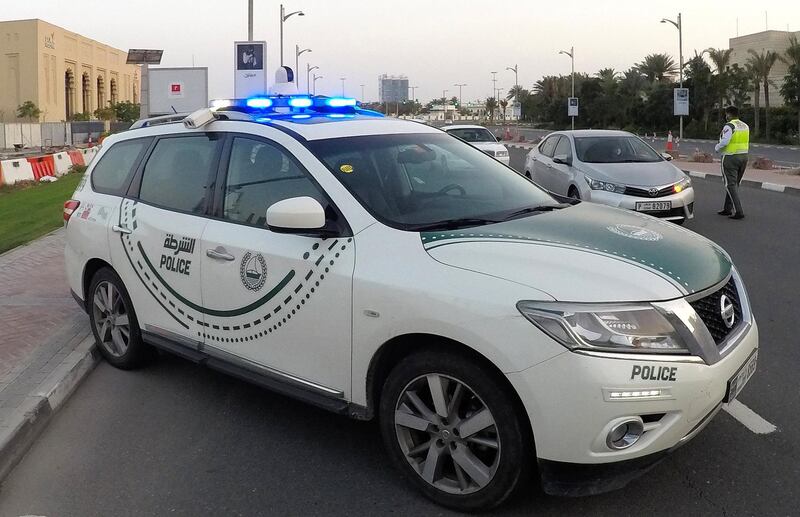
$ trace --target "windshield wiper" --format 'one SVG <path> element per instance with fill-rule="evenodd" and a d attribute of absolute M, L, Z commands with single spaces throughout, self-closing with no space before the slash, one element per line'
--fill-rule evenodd
<path fill-rule="evenodd" d="M 411 231 L 426 231 L 453 230 L 468 227 L 479 226 L 503 222 L 500 220 L 481 218 L 459 218 L 457 219 L 453 219 L 418 225 L 412 225 L 406 228 Z"/>
<path fill-rule="evenodd" d="M 504 216 L 503 220 L 505 221 L 519 217 L 524 215 L 536 213 L 548 212 L 564 208 L 572 205 L 568 204 L 558 204 L 556 205 L 542 205 L 530 207 L 523 208 L 509 213 Z"/>

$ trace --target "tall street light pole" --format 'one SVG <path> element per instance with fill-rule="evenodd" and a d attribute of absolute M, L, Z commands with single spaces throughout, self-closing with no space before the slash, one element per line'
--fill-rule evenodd
<path fill-rule="evenodd" d="M 574 47 L 571 47 L 569 52 L 563 50 L 558 53 L 568 55 L 571 59 L 571 97 L 575 98 L 575 83 L 574 60 Z M 571 129 L 574 130 L 574 116 L 571 116 Z"/>
<path fill-rule="evenodd" d="M 296 43 L 296 60 L 295 77 L 295 81 L 297 89 L 299 90 L 299 56 L 306 52 L 312 52 L 311 48 L 301 49 Z"/>
<path fill-rule="evenodd" d="M 459 109 L 462 105 L 462 87 L 467 86 L 467 84 L 465 83 L 457 84 L 459 83 L 453 85 L 459 88 Z"/>
<path fill-rule="evenodd" d="M 514 72 L 515 76 L 514 103 L 515 107 L 518 103 L 519 84 L 518 83 L 518 65 L 516 64 L 512 67 L 506 67 L 506 69 Z"/>
<path fill-rule="evenodd" d="M 447 99 L 446 95 L 449 90 L 445 89 L 444 91 L 443 89 L 443 111 L 444 115 L 443 116 L 443 120 L 446 121 L 447 119 Z"/>
<path fill-rule="evenodd" d="M 364 91 L 365 86 L 364 84 L 360 84 L 361 90 L 361 102 L 365 102 L 365 89 Z"/>
<path fill-rule="evenodd" d="M 285 12 L 284 5 L 280 3 L 280 66 L 283 66 L 284 62 L 283 43 L 283 26 L 285 21 L 289 18 L 294 15 L 305 16 L 302 11 L 296 11 L 286 14 Z"/>
<path fill-rule="evenodd" d="M 312 86 L 309 80 L 310 74 L 310 72 L 320 68 L 317 66 L 310 66 L 310 63 L 307 63 L 307 88 L 309 95 L 311 92 Z"/>
<path fill-rule="evenodd" d="M 677 28 L 679 36 L 679 68 L 680 88 L 683 88 L 683 65 L 682 42 L 682 17 L 681 13 L 678 13 L 677 22 L 666 18 L 662 19 L 660 23 L 669 23 Z M 679 116 L 679 138 L 683 140 L 683 116 Z"/>
<path fill-rule="evenodd" d="M 323 78 L 323 76 L 318 76 L 315 74 L 313 74 L 313 83 L 312 81 L 313 89 L 313 95 L 316 95 L 316 81 Z"/>
<path fill-rule="evenodd" d="M 496 74 L 499 72 L 494 71 L 490 73 L 493 75 L 492 76 L 493 88 L 492 97 L 496 99 L 497 94 L 496 93 Z"/>
<path fill-rule="evenodd" d="M 340 78 L 342 85 L 342 95 L 344 98 L 345 94 L 345 83 L 346 77 L 342 77 Z"/>
<path fill-rule="evenodd" d="M 248 0 L 248 41 L 253 41 L 253 12 L 254 14 L 253 0 Z"/>

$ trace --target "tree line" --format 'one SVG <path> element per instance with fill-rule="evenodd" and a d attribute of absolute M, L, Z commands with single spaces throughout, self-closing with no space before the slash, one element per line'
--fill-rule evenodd
<path fill-rule="evenodd" d="M 684 86 L 690 90 L 690 113 L 685 119 L 684 137 L 716 138 L 724 118 L 724 106 L 732 104 L 740 108 L 741 118 L 751 125 L 751 139 L 782 143 L 797 143 L 800 138 L 800 42 L 792 35 L 787 51 L 781 53 L 765 50 L 758 52 L 751 49 L 745 66 L 731 64 L 731 50 L 710 48 L 695 54 L 684 65 Z M 593 75 L 575 73 L 575 91 L 580 100 L 580 114 L 576 121 L 576 128 L 618 128 L 639 133 L 677 131 L 677 118 L 673 114 L 673 88 L 677 87 L 678 66 L 669 54 L 652 54 L 622 73 L 607 67 Z M 516 98 L 522 103 L 522 120 L 546 127 L 560 129 L 570 125 L 566 107 L 571 88 L 571 75 L 545 76 L 534 84 L 533 91 L 512 86 L 504 102 Z M 789 67 L 782 86 L 777 92 L 784 100 L 785 106 L 776 108 L 770 105 L 770 94 L 775 94 L 775 85 L 769 77 L 777 61 L 785 62 Z M 499 102 L 493 98 L 488 98 L 485 105 L 492 114 Z M 764 94 L 764 106 L 759 105 L 762 90 Z"/>

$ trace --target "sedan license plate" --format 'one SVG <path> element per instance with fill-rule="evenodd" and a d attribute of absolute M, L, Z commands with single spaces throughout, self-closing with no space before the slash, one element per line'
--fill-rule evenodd
<path fill-rule="evenodd" d="M 727 393 L 724 402 L 729 403 L 735 399 L 756 371 L 758 352 L 756 349 L 742 367 L 738 371 L 728 382 Z"/>
<path fill-rule="evenodd" d="M 635 211 L 667 211 L 672 209 L 671 201 L 649 201 L 647 202 L 636 202 L 635 207 Z"/>

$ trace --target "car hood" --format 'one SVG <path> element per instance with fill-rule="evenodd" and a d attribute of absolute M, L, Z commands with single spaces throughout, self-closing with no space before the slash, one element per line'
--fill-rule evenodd
<path fill-rule="evenodd" d="M 671 223 L 637 213 L 589 203 L 581 203 L 570 207 L 501 223 L 460 230 L 421 233 L 422 244 L 431 257 L 444 264 L 509 280 L 543 291 L 559 301 L 582 302 L 611 302 L 668 300 L 704 290 L 719 283 L 729 276 L 732 266 L 730 259 L 723 249 L 705 238 Z"/>
<path fill-rule="evenodd" d="M 626 185 L 648 187 L 665 186 L 679 181 L 684 178 L 684 173 L 679 169 L 667 161 L 645 163 L 588 163 L 582 162 L 577 166 L 583 173 L 593 179 Z"/>

